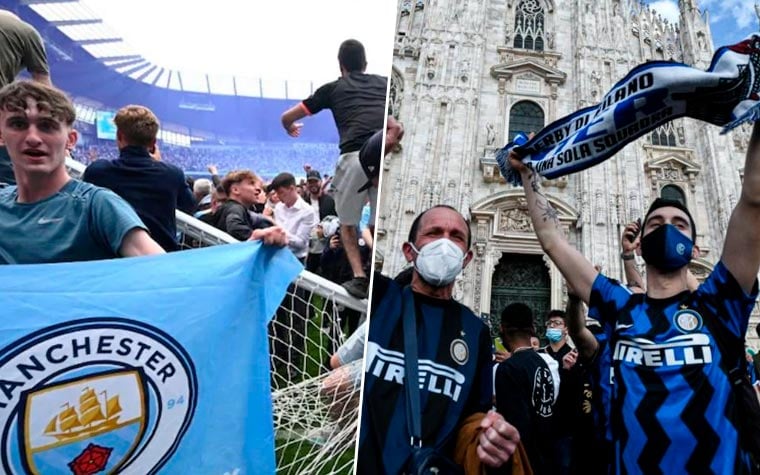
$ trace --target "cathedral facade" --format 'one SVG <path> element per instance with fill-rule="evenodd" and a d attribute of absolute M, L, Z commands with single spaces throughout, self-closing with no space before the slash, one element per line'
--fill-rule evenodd
<path fill-rule="evenodd" d="M 695 0 L 679 0 L 680 24 L 672 24 L 636 0 L 400 0 L 398 12 L 390 97 L 390 112 L 404 124 L 405 134 L 400 147 L 385 158 L 377 226 L 377 246 L 385 275 L 394 275 L 407 265 L 400 251 L 414 217 L 425 208 L 441 203 L 453 206 L 471 219 L 474 258 L 457 282 L 455 297 L 481 315 L 495 318 L 512 301 L 528 302 L 541 321 L 548 309 L 565 307 L 566 291 L 563 277 L 540 248 L 528 215 L 522 188 L 508 185 L 499 174 L 494 153 L 519 131 L 537 131 L 560 117 L 599 102 L 606 92 L 632 68 L 648 60 L 673 60 L 707 70 L 714 52 L 707 14 L 700 11 Z M 545 193 L 558 212 L 567 239 L 607 275 L 623 281 L 620 240 L 624 225 L 643 216 L 650 203 L 659 196 L 681 199 L 695 217 L 700 257 L 690 264 L 691 271 L 702 281 L 719 260 L 730 213 L 739 197 L 750 127 L 746 126 L 720 136 L 720 128 L 690 119 L 678 119 L 631 143 L 611 159 L 585 171 L 543 183 Z M 748 337 L 756 345 L 754 326 L 759 319 L 755 308 Z"/>

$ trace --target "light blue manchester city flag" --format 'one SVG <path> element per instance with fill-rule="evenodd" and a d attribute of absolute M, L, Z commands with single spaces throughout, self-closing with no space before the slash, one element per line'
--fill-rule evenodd
<path fill-rule="evenodd" d="M 275 469 L 267 325 L 301 266 L 290 251 L 248 242 L 155 256 L 80 263 L 0 266 L 0 474 L 52 473 L 90 475 L 96 473 L 153 474 L 219 474 L 274 473 Z"/>

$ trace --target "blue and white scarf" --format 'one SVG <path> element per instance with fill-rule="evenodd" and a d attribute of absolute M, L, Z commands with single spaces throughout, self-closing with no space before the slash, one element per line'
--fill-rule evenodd
<path fill-rule="evenodd" d="M 606 94 L 600 104 L 579 110 L 546 126 L 530 140 L 522 133 L 495 154 L 501 172 L 508 182 L 518 186 L 521 182 L 520 176 L 508 163 L 509 152 L 513 147 L 523 158 L 523 163 L 546 178 L 553 179 L 591 167 L 612 156 L 627 144 L 671 120 L 685 116 L 723 126 L 722 134 L 746 122 L 760 120 L 760 37 L 756 33 L 738 44 L 718 48 L 707 71 L 702 71 L 680 63 L 661 61 L 648 62 L 633 69 Z"/>

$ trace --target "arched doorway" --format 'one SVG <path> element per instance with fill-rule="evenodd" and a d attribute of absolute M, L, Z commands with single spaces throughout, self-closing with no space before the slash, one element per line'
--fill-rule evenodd
<path fill-rule="evenodd" d="M 541 255 L 531 255 L 508 253 L 503 253 L 494 271 L 492 281 L 490 315 L 493 329 L 498 333 L 501 313 L 504 308 L 511 303 L 520 302 L 529 306 L 533 311 L 536 328 L 539 338 L 543 339 L 545 331 L 544 324 L 544 318 L 550 308 L 550 275 Z"/>

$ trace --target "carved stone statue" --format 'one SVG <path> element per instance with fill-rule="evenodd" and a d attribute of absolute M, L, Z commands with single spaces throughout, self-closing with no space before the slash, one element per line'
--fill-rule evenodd
<path fill-rule="evenodd" d="M 470 67 L 470 62 L 467 60 L 463 60 L 460 65 L 459 72 L 459 76 L 462 81 L 465 82 L 467 81 L 469 77 Z"/>
<path fill-rule="evenodd" d="M 400 9 L 400 15 L 403 16 L 409 15 L 411 12 L 411 0 L 403 0 Z"/>
<path fill-rule="evenodd" d="M 555 47 L 555 33 L 553 32 L 548 32 L 546 35 L 548 48 L 549 50 L 553 50 Z"/>
<path fill-rule="evenodd" d="M 436 58 L 434 54 L 429 54 L 426 59 L 427 71 L 427 77 L 432 80 L 435 76 Z"/>
<path fill-rule="evenodd" d="M 599 72 L 593 69 L 590 76 L 591 82 L 591 93 L 592 97 L 596 97 L 599 92 L 601 81 L 601 76 Z"/>
<path fill-rule="evenodd" d="M 486 142 L 487 146 L 493 146 L 495 142 L 496 138 L 496 133 L 493 124 L 489 122 L 489 123 L 486 124 Z"/>

